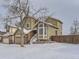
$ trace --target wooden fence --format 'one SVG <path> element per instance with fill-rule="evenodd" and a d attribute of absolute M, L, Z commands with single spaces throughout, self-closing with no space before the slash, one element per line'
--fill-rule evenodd
<path fill-rule="evenodd" d="M 65 43 L 70 43 L 79 44 L 79 35 L 65 35 L 61 36 L 52 36 L 51 39 L 53 41 Z"/>

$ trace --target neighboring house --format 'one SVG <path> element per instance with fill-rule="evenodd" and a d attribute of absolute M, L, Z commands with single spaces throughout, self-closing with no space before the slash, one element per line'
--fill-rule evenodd
<path fill-rule="evenodd" d="M 5 34 L 7 32 L 4 32 L 0 31 L 0 36 Z"/>
<path fill-rule="evenodd" d="M 0 42 L 2 42 L 2 35 L 3 35 L 7 32 L 0 31 Z"/>
<path fill-rule="evenodd" d="M 7 33 L 6 33 L 1 37 L 3 37 L 3 41 L 2 39 L 3 43 L 12 43 L 10 44 L 14 43 L 14 35 L 17 29 L 17 27 L 13 25 L 7 25 Z"/>
<path fill-rule="evenodd" d="M 23 31 L 25 35 L 24 38 L 24 42 L 25 44 L 30 42 L 31 41 L 35 40 L 38 41 L 49 41 L 51 36 L 63 35 L 62 34 L 62 22 L 59 20 L 49 17 L 44 21 L 38 20 L 34 19 L 36 18 L 30 17 L 25 17 L 23 20 L 24 26 Z M 8 31 L 10 34 L 11 35 L 7 37 L 9 37 L 8 40 L 9 38 L 9 43 L 13 43 L 20 44 L 21 42 L 21 37 L 20 33 L 21 35 L 20 28 L 19 29 L 15 26 L 9 26 Z M 5 38 L 5 35 L 4 36 Z M 5 42 L 5 39 L 4 40 Z"/>

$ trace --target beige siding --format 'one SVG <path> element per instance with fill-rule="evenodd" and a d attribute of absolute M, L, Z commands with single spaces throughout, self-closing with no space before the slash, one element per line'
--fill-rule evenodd
<path fill-rule="evenodd" d="M 9 31 L 10 33 L 14 34 L 17 29 L 18 28 L 13 28 L 11 27 Z"/>
<path fill-rule="evenodd" d="M 57 27 L 57 21 L 50 18 L 47 20 L 45 21 L 49 23 L 50 23 Z"/>
<path fill-rule="evenodd" d="M 21 42 L 21 36 L 15 36 L 15 44 L 20 44 Z"/>
<path fill-rule="evenodd" d="M 18 29 L 15 34 L 16 35 L 20 35 L 21 33 L 20 29 L 19 31 Z"/>
<path fill-rule="evenodd" d="M 25 21 L 25 26 L 24 26 L 27 30 L 27 25 L 29 25 L 28 29 L 32 28 L 31 27 L 30 19 L 27 19 L 26 23 Z"/>
<path fill-rule="evenodd" d="M 35 23 L 36 25 L 36 20 L 31 20 L 31 27 L 33 30 Z"/>
<path fill-rule="evenodd" d="M 15 43 L 16 44 L 20 44 L 21 42 L 21 37 L 20 32 L 21 34 L 20 30 L 17 30 L 14 36 L 16 37 L 14 37 L 15 41 L 14 39 Z"/>
<path fill-rule="evenodd" d="M 56 29 L 52 27 L 48 27 L 48 37 L 58 35 L 62 35 L 62 22 L 60 20 L 56 20 L 52 18 L 47 18 L 49 19 L 45 21 L 49 23 L 50 23 L 58 28 L 59 29 Z"/>
<path fill-rule="evenodd" d="M 28 18 L 25 23 L 25 26 L 23 26 L 27 29 L 32 29 L 36 23 L 36 20 L 32 18 Z M 30 27 L 27 28 L 27 23 Z"/>
<path fill-rule="evenodd" d="M 56 32 L 56 29 L 49 26 L 48 29 L 48 38 L 52 37 L 50 36 L 55 36 L 56 35 L 55 30 Z"/>
<path fill-rule="evenodd" d="M 4 37 L 3 39 L 3 43 L 8 44 L 9 44 L 9 38 L 8 37 Z"/>
<path fill-rule="evenodd" d="M 56 29 L 52 27 L 49 26 L 48 29 L 48 35 L 49 39 L 51 36 L 62 35 L 62 25 L 59 21 L 57 24 L 58 29 Z M 57 32 L 57 33 L 56 34 L 56 32 Z"/>
<path fill-rule="evenodd" d="M 57 22 L 58 30 L 58 35 L 62 35 L 62 24 L 59 22 Z"/>

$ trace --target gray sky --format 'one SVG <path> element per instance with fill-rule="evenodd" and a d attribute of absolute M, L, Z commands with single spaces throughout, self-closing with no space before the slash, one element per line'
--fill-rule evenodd
<path fill-rule="evenodd" d="M 29 0 L 32 2 L 30 2 L 36 10 L 36 8 L 40 8 L 44 7 L 48 9 L 49 10 L 49 14 L 55 13 L 51 16 L 61 20 L 63 23 L 63 32 L 64 34 L 68 34 L 70 30 L 70 27 L 74 19 L 76 19 L 76 17 L 79 18 L 78 14 L 79 16 L 79 0 Z M 0 0 L 0 15 L 1 14 L 4 16 L 6 13 L 6 9 L 5 9 L 2 7 L 1 6 L 3 4 L 3 0 Z M 1 28 L 3 26 L 1 25 L 0 25 Z M 0 18 L 0 20 L 1 20 L 1 19 Z M 2 23 L 2 22 L 1 21 L 1 23 Z"/>

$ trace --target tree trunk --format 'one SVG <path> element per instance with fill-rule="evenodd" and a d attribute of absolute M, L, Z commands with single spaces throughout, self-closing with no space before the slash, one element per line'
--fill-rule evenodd
<path fill-rule="evenodd" d="M 21 29 L 21 47 L 24 47 L 24 36 L 23 29 Z"/>
<path fill-rule="evenodd" d="M 20 15 L 21 23 L 21 47 L 24 47 L 24 35 L 23 28 L 22 17 Z"/>

